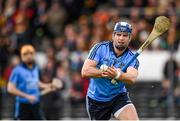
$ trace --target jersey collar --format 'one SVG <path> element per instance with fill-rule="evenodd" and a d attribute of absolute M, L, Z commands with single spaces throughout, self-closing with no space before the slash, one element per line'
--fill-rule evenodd
<path fill-rule="evenodd" d="M 125 53 L 127 52 L 129 48 L 126 48 L 126 49 L 122 54 L 118 56 L 115 51 L 113 46 L 113 42 L 110 42 L 110 49 L 114 54 L 116 57 L 116 58 L 120 57 Z"/>
<path fill-rule="evenodd" d="M 29 68 L 26 64 L 22 62 L 22 64 L 21 64 L 23 67 L 28 69 L 31 70 L 35 68 L 35 64 L 34 63 L 32 68 Z"/>

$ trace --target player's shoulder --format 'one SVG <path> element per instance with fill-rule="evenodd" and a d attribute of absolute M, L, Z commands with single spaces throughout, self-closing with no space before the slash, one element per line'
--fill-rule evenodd
<path fill-rule="evenodd" d="M 105 40 L 107 41 L 102 41 L 95 44 L 92 48 L 94 49 L 98 49 L 99 48 L 103 49 L 108 47 L 111 41 Z"/>
<path fill-rule="evenodd" d="M 128 55 L 133 56 L 134 54 L 134 52 L 129 48 L 127 48 L 126 50 L 128 54 Z"/>
<path fill-rule="evenodd" d="M 109 45 L 111 41 L 105 40 L 107 41 L 102 41 L 95 44 L 93 47 L 97 47 L 95 48 L 100 47 L 105 47 Z"/>
<path fill-rule="evenodd" d="M 15 73 L 17 73 L 21 72 L 22 68 L 22 66 L 23 65 L 19 64 L 14 67 L 12 72 Z"/>
<path fill-rule="evenodd" d="M 132 56 L 135 54 L 130 48 L 127 48 L 128 55 L 131 57 Z M 136 57 L 136 60 L 139 64 L 139 61 Z"/>
<path fill-rule="evenodd" d="M 105 40 L 103 41 L 98 43 L 102 45 L 107 45 L 112 41 L 107 40 Z"/>

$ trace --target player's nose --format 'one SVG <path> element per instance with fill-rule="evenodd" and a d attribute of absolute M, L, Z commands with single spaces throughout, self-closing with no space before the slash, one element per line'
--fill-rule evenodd
<path fill-rule="evenodd" d="M 119 35 L 118 41 L 123 41 L 124 39 L 125 38 L 121 35 L 120 37 Z"/>

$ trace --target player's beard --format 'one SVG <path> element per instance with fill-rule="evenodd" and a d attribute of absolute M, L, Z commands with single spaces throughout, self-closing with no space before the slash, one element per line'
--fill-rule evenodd
<path fill-rule="evenodd" d="M 35 62 L 34 60 L 27 60 L 29 61 L 25 62 L 28 66 L 33 66 Z"/>
<path fill-rule="evenodd" d="M 116 46 L 115 47 L 120 51 L 121 51 L 125 50 L 128 46 L 128 44 L 122 44 L 118 43 L 114 45 Z"/>

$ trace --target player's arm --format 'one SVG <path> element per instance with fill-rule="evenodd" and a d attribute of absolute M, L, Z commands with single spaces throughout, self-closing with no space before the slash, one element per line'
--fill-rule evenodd
<path fill-rule="evenodd" d="M 11 82 L 8 82 L 8 84 L 7 88 L 8 92 L 14 95 L 19 96 L 25 98 L 27 97 L 27 94 L 23 92 L 16 88 L 16 85 Z"/>
<path fill-rule="evenodd" d="M 21 83 L 17 81 L 19 80 L 19 73 L 18 69 L 13 69 L 13 70 L 10 76 L 7 87 L 7 91 L 12 94 L 16 96 L 18 96 L 28 99 L 30 103 L 32 103 L 36 101 L 37 100 L 35 96 L 31 95 L 28 94 L 24 92 L 17 88 L 18 83 Z"/>
<path fill-rule="evenodd" d="M 119 78 L 116 79 L 119 81 L 121 81 L 125 82 L 129 84 L 131 84 L 135 83 L 135 82 L 137 79 L 138 74 L 138 70 L 132 67 L 128 67 L 126 72 L 125 73 L 119 70 L 117 70 L 121 73 L 119 77 Z M 116 76 L 117 76 L 117 72 L 116 71 Z"/>
<path fill-rule="evenodd" d="M 95 47 L 94 45 L 92 49 L 91 49 L 87 59 L 86 59 L 82 68 L 81 73 L 82 77 L 87 77 L 85 78 L 93 77 L 97 77 L 95 78 L 102 77 L 102 71 L 96 67 L 100 60 L 102 56 L 104 51 L 103 50 L 103 46 L 102 48 L 101 44 L 96 44 Z"/>
<path fill-rule="evenodd" d="M 23 92 L 18 89 L 17 89 L 15 84 L 9 81 L 8 84 L 7 88 L 8 92 L 16 96 L 19 96 L 27 99 L 31 102 L 33 102 L 37 99 L 33 96 Z"/>
<path fill-rule="evenodd" d="M 52 83 L 44 83 L 40 81 L 39 82 L 39 87 L 43 89 L 47 88 L 51 88 L 52 87 Z"/>
<path fill-rule="evenodd" d="M 87 77 L 85 78 L 94 77 L 102 77 L 102 71 L 101 70 L 96 68 L 97 62 L 93 60 L 89 59 L 86 59 L 82 68 L 81 73 L 82 77 Z"/>
<path fill-rule="evenodd" d="M 113 67 L 108 67 L 107 71 L 103 72 L 103 76 L 106 77 L 113 78 L 111 79 L 116 79 L 116 80 L 125 82 L 129 84 L 131 84 L 135 83 L 136 80 L 138 75 L 138 70 L 136 68 L 129 66 L 131 67 L 128 67 L 126 72 L 123 72 L 119 69 L 117 69 Z"/>

